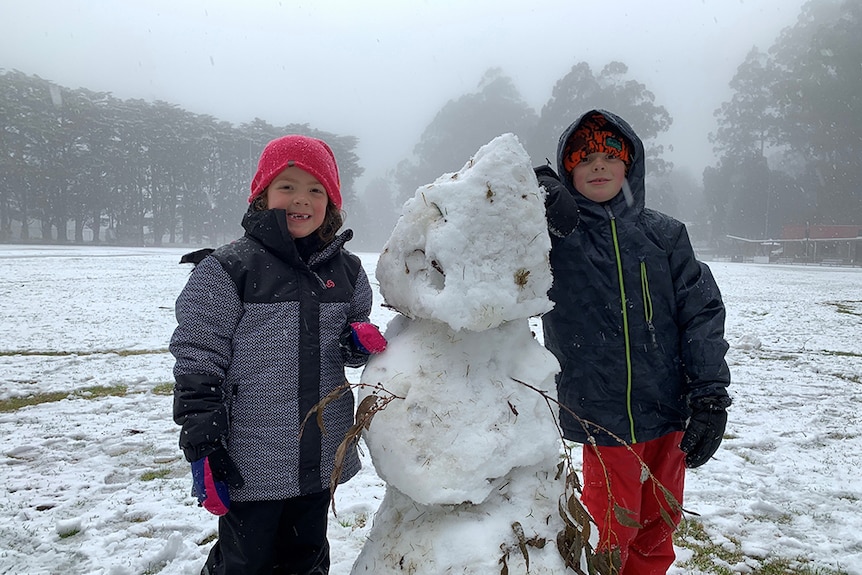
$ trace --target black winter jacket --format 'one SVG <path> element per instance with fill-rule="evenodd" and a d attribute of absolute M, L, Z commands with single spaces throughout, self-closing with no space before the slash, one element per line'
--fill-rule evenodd
<path fill-rule="evenodd" d="M 616 437 L 630 444 L 647 441 L 685 428 L 692 400 L 713 400 L 722 407 L 731 403 L 726 390 L 731 380 L 725 358 L 728 346 L 724 338 L 725 309 L 718 288 L 708 267 L 696 259 L 684 225 L 673 218 L 645 207 L 644 150 L 642 142 L 627 123 L 611 113 L 599 110 L 632 144 L 632 162 L 626 178 L 634 201 L 630 206 L 623 193 L 600 205 L 577 192 L 563 166 L 563 147 L 582 119 L 575 121 L 560 137 L 557 157 L 559 180 L 549 167 L 538 168 L 539 183 L 547 189 L 547 216 L 552 239 L 551 262 L 554 280 L 549 296 L 556 306 L 543 317 L 544 342 L 562 364 L 557 380 L 565 438 L 584 443 L 591 437 L 600 445 L 619 445 Z"/>
<path fill-rule="evenodd" d="M 308 419 L 300 440 L 300 425 L 312 407 L 346 381 L 344 366 L 361 367 L 368 358 L 354 349 L 344 335 L 350 322 L 369 320 L 372 292 L 359 258 L 342 248 L 353 234 L 348 230 L 303 262 L 288 231 L 284 210 L 248 211 L 243 220 L 245 236 L 214 251 L 196 266 L 175 305 L 178 323 L 169 347 L 175 358 L 174 420 L 181 425 L 180 445 L 189 461 L 195 461 L 224 444 L 246 482 L 244 488 L 230 490 L 232 501 L 252 501 L 284 499 L 328 489 L 336 451 L 353 421 L 354 398 L 350 391 L 325 407 L 324 414 L 325 433 L 321 433 L 314 416 Z M 361 468 L 357 453 L 352 448 L 345 459 L 340 481 L 346 481 Z"/>

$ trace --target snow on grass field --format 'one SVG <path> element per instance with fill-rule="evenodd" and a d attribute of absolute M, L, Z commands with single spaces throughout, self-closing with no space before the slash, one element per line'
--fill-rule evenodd
<path fill-rule="evenodd" d="M 0 573 L 37 575 L 59 573 L 127 575 L 198 573 L 216 531 L 216 521 L 190 497 L 190 472 L 177 447 L 177 428 L 171 420 L 172 358 L 166 348 L 174 325 L 173 304 L 188 275 L 190 266 L 177 264 L 184 249 L 38 246 L 0 246 L 0 485 Z M 786 573 L 862 573 L 862 269 L 712 263 L 728 308 L 727 334 L 734 400 L 724 444 L 712 462 L 688 473 L 685 507 L 692 512 L 671 573 L 752 573 L 768 565 L 787 565 Z M 331 517 L 332 575 L 349 575 L 385 489 L 364 455 L 364 471 L 336 492 L 337 517 Z M 393 316 L 377 296 L 371 320 L 382 326 Z M 377 254 L 360 254 L 373 284 Z M 709 550 L 708 568 L 703 567 L 699 549 Z M 349 379 L 358 382 L 359 372 L 351 369 Z M 540 338 L 539 319 L 531 320 Z"/>

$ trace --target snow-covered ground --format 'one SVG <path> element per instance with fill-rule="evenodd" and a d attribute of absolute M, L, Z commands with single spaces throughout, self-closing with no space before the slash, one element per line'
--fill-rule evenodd
<path fill-rule="evenodd" d="M 87 247 L 42 247 L 0 245 L 0 510 L 0 573 L 23 574 L 79 573 L 121 575 L 198 573 L 216 530 L 216 519 L 197 506 L 190 494 L 190 472 L 177 447 L 177 429 L 171 418 L 172 359 L 166 347 L 174 326 L 173 304 L 190 270 L 178 262 L 182 249 Z M 712 263 L 728 308 L 727 332 L 734 400 L 725 441 L 715 460 L 688 474 L 685 508 L 698 514 L 713 542 L 740 551 L 749 559 L 729 567 L 732 572 L 748 573 L 760 560 L 799 559 L 814 571 L 862 575 L 862 269 Z M 347 575 L 363 544 L 385 488 L 364 453 L 364 471 L 336 492 L 337 517 L 331 517 L 332 575 Z M 63 399 L 13 409 L 10 399 L 49 393 L 69 394 Z M 376 297 L 372 320 L 383 327 L 393 315 Z M 700 573 L 682 564 L 692 553 L 680 548 L 673 574 Z M 360 254 L 373 284 L 377 254 Z M 359 371 L 350 371 L 350 381 L 359 381 Z M 540 338 L 539 320 L 531 321 Z"/>

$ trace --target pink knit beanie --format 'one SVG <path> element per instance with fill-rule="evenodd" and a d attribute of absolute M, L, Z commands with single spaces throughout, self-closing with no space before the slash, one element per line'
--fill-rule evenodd
<path fill-rule="evenodd" d="M 301 135 L 287 135 L 269 142 L 260 157 L 257 171 L 251 183 L 251 193 L 248 200 L 250 204 L 260 195 L 280 172 L 289 167 L 299 167 L 315 177 L 324 188 L 331 202 L 340 210 L 342 203 L 338 170 L 334 154 L 326 143 L 321 140 Z"/>

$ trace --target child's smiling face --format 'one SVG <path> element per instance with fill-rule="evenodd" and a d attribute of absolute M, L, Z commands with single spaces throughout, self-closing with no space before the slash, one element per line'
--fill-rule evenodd
<path fill-rule="evenodd" d="M 600 203 L 608 201 L 614 197 L 621 191 L 626 172 L 626 166 L 623 160 L 611 154 L 596 152 L 589 155 L 575 166 L 572 172 L 572 182 L 577 191 L 587 198 L 595 202 Z"/>
<path fill-rule="evenodd" d="M 324 221 L 329 200 L 326 190 L 316 178 L 306 171 L 298 167 L 294 166 L 287 168 L 278 174 L 269 185 L 266 192 L 268 209 L 284 209 L 287 213 L 288 230 L 293 238 L 304 238 L 318 229 Z"/>

